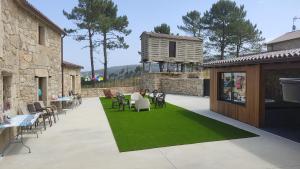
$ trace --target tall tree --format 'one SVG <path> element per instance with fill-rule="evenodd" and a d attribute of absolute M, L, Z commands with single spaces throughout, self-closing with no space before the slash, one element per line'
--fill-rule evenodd
<path fill-rule="evenodd" d="M 161 25 L 154 27 L 154 32 L 159 33 L 166 34 L 170 34 L 170 26 L 165 23 L 162 23 Z"/>
<path fill-rule="evenodd" d="M 99 0 L 100 4 L 100 6 L 98 10 L 99 16 L 97 20 L 97 29 L 98 33 L 102 36 L 103 39 L 101 40 L 99 44 L 103 45 L 104 65 L 104 81 L 108 80 L 107 79 L 108 71 L 107 73 L 108 61 L 108 57 L 107 50 L 112 50 L 120 48 L 126 49 L 130 46 L 125 42 L 125 40 L 124 36 L 128 36 L 131 32 L 131 30 L 127 29 L 129 23 L 127 17 L 128 16 L 117 16 L 118 9 L 116 4 L 110 0 Z"/>
<path fill-rule="evenodd" d="M 184 16 L 182 16 L 183 25 L 179 26 L 177 26 L 178 28 L 179 29 L 187 33 L 191 34 L 195 37 L 202 37 L 202 31 L 203 27 L 202 24 L 202 20 L 200 12 L 199 12 L 195 10 L 189 12 Z"/>
<path fill-rule="evenodd" d="M 235 56 L 238 57 L 242 54 L 248 53 L 251 52 L 261 52 L 262 48 L 262 43 L 265 39 L 262 37 L 262 33 L 259 29 L 258 31 L 257 25 L 253 25 L 250 21 L 251 20 L 247 20 L 241 19 L 243 20 L 236 20 L 236 21 L 233 25 L 233 34 L 232 36 L 233 40 L 232 45 L 235 50 Z"/>
<path fill-rule="evenodd" d="M 98 12 L 99 4 L 98 0 L 79 0 L 77 6 L 73 8 L 71 12 L 69 13 L 65 11 L 63 11 L 64 16 L 65 15 L 68 20 L 72 20 L 76 26 L 76 28 L 72 29 L 65 29 L 65 30 L 69 35 L 74 37 L 74 39 L 80 42 L 83 41 L 88 41 L 89 52 L 91 65 L 92 79 L 95 80 L 94 61 L 94 52 L 95 44 L 94 38 L 97 31 L 96 21 L 98 17 Z"/>
<path fill-rule="evenodd" d="M 220 52 L 220 59 L 224 59 L 224 57 L 226 53 L 226 49 L 232 42 L 233 29 L 235 21 L 245 17 L 246 13 L 244 10 L 244 6 L 237 6 L 236 3 L 228 0 L 219 0 L 217 3 L 213 4 L 210 10 L 205 12 L 203 19 L 203 23 L 204 23 L 208 33 L 209 39 L 208 45 L 218 49 L 217 50 Z"/>

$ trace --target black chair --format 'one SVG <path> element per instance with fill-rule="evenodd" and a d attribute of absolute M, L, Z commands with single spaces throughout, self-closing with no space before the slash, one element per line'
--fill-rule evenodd
<path fill-rule="evenodd" d="M 117 92 L 115 97 L 110 98 L 112 99 L 112 108 L 115 108 L 116 105 L 119 105 L 119 96 L 121 96 L 121 93 Z"/>
<path fill-rule="evenodd" d="M 128 106 L 130 110 L 130 103 L 129 99 L 126 99 L 124 95 L 121 95 L 118 97 L 119 109 L 120 110 L 124 111 L 125 110 L 125 106 Z"/>
<path fill-rule="evenodd" d="M 57 119 L 58 117 L 57 107 L 55 105 L 49 106 L 45 106 L 43 102 L 41 101 L 38 102 L 34 102 L 34 107 L 35 105 L 36 110 L 38 110 L 42 112 L 42 111 L 46 111 L 50 116 L 51 117 L 52 115 L 54 122 L 55 123 L 56 123 L 56 119 L 55 114 L 57 114 Z"/>
<path fill-rule="evenodd" d="M 120 110 L 124 111 L 126 106 L 128 106 L 130 110 L 130 103 L 129 99 L 126 99 L 126 97 L 124 95 L 120 94 L 116 96 L 117 97 L 113 99 L 112 102 L 112 108 L 116 108 L 115 107 L 117 104 L 119 109 Z"/>
<path fill-rule="evenodd" d="M 52 126 L 52 122 L 51 118 L 48 114 L 43 111 L 37 111 L 35 108 L 34 104 L 27 104 L 27 108 L 30 113 L 32 114 L 36 114 L 38 112 L 42 113 L 40 116 L 40 118 L 42 118 L 45 131 L 46 129 L 46 120 L 48 119 L 50 126 Z"/>
<path fill-rule="evenodd" d="M 151 99 L 152 103 L 154 103 L 155 105 L 156 101 L 156 98 L 158 94 L 158 90 L 154 90 L 152 91 L 153 97 Z"/>
<path fill-rule="evenodd" d="M 163 108 L 161 107 L 166 107 L 166 103 L 165 100 L 166 94 L 164 93 L 162 93 L 156 97 L 155 107 L 158 107 L 156 106 Z"/>

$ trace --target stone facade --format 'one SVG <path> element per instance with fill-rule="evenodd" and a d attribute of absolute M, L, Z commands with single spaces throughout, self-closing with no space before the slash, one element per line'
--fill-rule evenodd
<path fill-rule="evenodd" d="M 203 73 L 146 73 L 142 75 L 140 88 L 147 89 L 151 91 L 155 90 L 156 89 L 171 94 L 189 95 L 196 96 L 203 96 Z"/>
<path fill-rule="evenodd" d="M 267 50 L 270 51 L 286 50 L 291 49 L 300 48 L 300 38 L 296 39 L 294 39 L 290 40 L 277 43 L 272 44 L 268 44 L 267 46 Z"/>
<path fill-rule="evenodd" d="M 195 96 L 203 96 L 203 80 L 201 79 L 192 78 L 178 79 L 173 78 L 170 78 L 166 79 L 161 79 L 161 90 L 165 92 L 165 93 L 174 94 L 184 95 Z"/>
<path fill-rule="evenodd" d="M 81 68 L 71 67 L 64 66 L 63 69 L 64 69 L 63 74 L 64 72 L 64 95 L 68 95 L 69 91 L 72 91 L 77 94 L 81 94 L 81 78 L 80 74 Z"/>
<path fill-rule="evenodd" d="M 52 94 L 61 94 L 61 35 L 62 31 L 59 31 L 50 26 L 48 22 L 37 17 L 36 11 L 31 13 L 30 6 L 24 7 L 27 2 L 19 0 L 1 0 L 0 3 L 0 97 L 0 107 L 3 108 L 3 99 L 6 97 L 12 105 L 12 114 L 17 114 L 18 106 L 20 101 L 27 103 L 30 102 L 37 101 L 38 97 L 37 91 L 38 87 L 38 78 L 43 78 L 46 90 L 45 96 L 43 100 L 48 103 Z M 3 145 L 3 144 L 12 133 L 7 130 L 1 132 L 0 139 L 0 149 Z M 39 28 L 44 27 L 43 31 L 45 40 L 42 46 L 39 42 Z M 6 85 L 6 89 L 2 87 Z"/>
<path fill-rule="evenodd" d="M 103 97 L 104 95 L 103 90 L 107 88 L 82 88 L 81 93 L 82 97 Z M 110 88 L 113 94 L 115 94 L 117 92 L 121 92 L 125 94 L 129 94 L 140 90 L 139 89 L 138 87 L 113 87 L 111 88 Z"/>

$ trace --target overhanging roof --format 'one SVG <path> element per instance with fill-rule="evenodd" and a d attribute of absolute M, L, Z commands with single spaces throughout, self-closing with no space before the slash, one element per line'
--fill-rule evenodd
<path fill-rule="evenodd" d="M 237 58 L 226 59 L 224 60 L 219 60 L 208 62 L 203 64 L 204 66 L 209 68 L 212 67 L 221 67 L 239 65 L 259 64 L 262 63 L 276 63 L 292 61 L 300 61 L 300 47 L 296 49 L 284 50 L 280 51 L 266 52 L 254 54 L 245 55 Z"/>
<path fill-rule="evenodd" d="M 144 32 L 141 34 L 141 38 L 143 35 L 147 35 L 151 37 L 162 38 L 170 39 L 179 40 L 197 41 L 198 41 L 202 42 L 203 40 L 201 38 L 188 36 L 181 36 L 165 34 L 152 32 Z"/>
<path fill-rule="evenodd" d="M 15 0 L 19 6 L 37 18 L 42 21 L 53 29 L 61 34 L 66 34 L 63 29 L 62 29 L 57 25 L 53 22 L 41 12 L 37 9 L 31 4 L 26 0 Z"/>

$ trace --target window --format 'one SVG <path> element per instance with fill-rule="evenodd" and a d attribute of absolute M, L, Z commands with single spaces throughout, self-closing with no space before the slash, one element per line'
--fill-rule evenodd
<path fill-rule="evenodd" d="M 170 41 L 169 44 L 169 57 L 176 57 L 176 42 L 172 41 Z"/>
<path fill-rule="evenodd" d="M 45 28 L 43 26 L 39 26 L 38 29 L 38 43 L 41 45 L 45 45 Z"/>
<path fill-rule="evenodd" d="M 233 72 L 231 73 L 220 73 L 219 76 L 219 100 L 221 100 L 236 103 L 241 104 L 245 104 L 246 102 L 246 73 L 238 72 Z"/>

